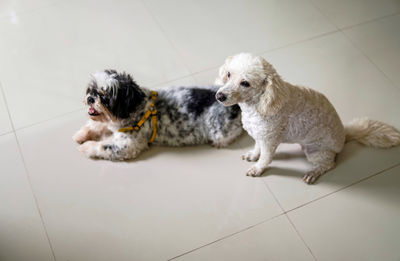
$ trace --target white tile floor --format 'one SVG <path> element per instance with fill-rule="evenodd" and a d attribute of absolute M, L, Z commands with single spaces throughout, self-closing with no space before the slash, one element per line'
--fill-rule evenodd
<path fill-rule="evenodd" d="M 145 0 L 141 1 L 49 0 L 5 0 L 0 2 L 0 218 L 0 260 L 32 261 L 61 260 L 357 260 L 400 260 L 400 148 L 385 150 L 371 149 L 351 142 L 338 157 L 338 166 L 313 186 L 304 185 L 300 178 L 310 167 L 297 145 L 281 145 L 270 169 L 262 178 L 247 178 L 244 174 L 250 164 L 240 160 L 240 155 L 253 145 L 246 135 L 229 148 L 218 150 L 205 146 L 182 148 L 153 148 L 134 162 L 122 163 L 87 160 L 77 150 L 70 137 L 85 121 L 87 116 L 81 103 L 88 74 L 108 67 L 131 72 L 140 84 L 154 88 L 172 85 L 208 84 L 213 82 L 218 67 L 226 56 L 242 51 L 251 51 L 266 57 L 287 80 L 312 87 L 326 94 L 335 106 L 345 122 L 357 116 L 368 116 L 388 122 L 400 129 L 400 0 L 375 1 L 371 0 L 226 1 Z"/>

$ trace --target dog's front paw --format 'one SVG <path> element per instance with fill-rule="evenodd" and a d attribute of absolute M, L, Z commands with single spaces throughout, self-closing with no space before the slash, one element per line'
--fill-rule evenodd
<path fill-rule="evenodd" d="M 254 165 L 246 172 L 246 176 L 250 176 L 254 177 L 261 176 L 262 173 L 264 172 L 265 168 L 262 168 L 260 167 L 256 164 Z"/>
<path fill-rule="evenodd" d="M 242 155 L 242 159 L 245 160 L 249 161 L 250 162 L 254 162 L 258 160 L 260 156 L 260 154 L 259 153 L 255 153 L 255 152 L 251 150 L 246 153 Z"/>
<path fill-rule="evenodd" d="M 302 179 L 305 183 L 311 185 L 309 184 L 314 184 L 317 179 L 321 176 L 320 172 L 315 171 L 311 171 L 307 173 L 306 173 L 303 177 Z"/>
<path fill-rule="evenodd" d="M 92 141 L 86 141 L 85 143 L 81 144 L 78 148 L 78 150 L 88 157 L 92 157 L 92 158 L 97 156 L 98 144 L 98 142 Z"/>
<path fill-rule="evenodd" d="M 88 140 L 87 132 L 80 130 L 78 131 L 73 135 L 72 139 L 76 142 L 80 144 L 81 144 Z"/>

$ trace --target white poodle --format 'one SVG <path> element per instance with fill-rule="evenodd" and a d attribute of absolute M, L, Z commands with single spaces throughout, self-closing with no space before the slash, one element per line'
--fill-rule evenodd
<path fill-rule="evenodd" d="M 400 145 L 400 133 L 390 125 L 377 121 L 364 118 L 354 120 L 348 125 L 344 126 L 333 106 L 323 94 L 308 88 L 293 85 L 283 80 L 277 73 L 271 64 L 261 57 L 257 57 L 247 53 L 241 53 L 232 57 L 227 58 L 224 65 L 220 68 L 216 84 L 223 85 L 216 94 L 216 99 L 227 107 L 238 103 L 242 111 L 242 119 L 243 127 L 255 141 L 255 148 L 241 157 L 249 161 L 258 161 L 247 171 L 247 175 L 256 176 L 261 175 L 271 161 L 277 147 L 281 143 L 299 143 L 306 155 L 308 160 L 315 166 L 312 171 L 304 175 L 303 179 L 306 183 L 311 184 L 327 171 L 334 167 L 336 154 L 342 150 L 346 141 L 355 140 L 365 145 L 384 148 Z"/>

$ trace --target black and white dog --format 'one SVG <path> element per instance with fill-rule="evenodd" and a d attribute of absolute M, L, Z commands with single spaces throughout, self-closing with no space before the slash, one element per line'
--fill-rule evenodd
<path fill-rule="evenodd" d="M 239 106 L 225 107 L 217 102 L 215 96 L 218 86 L 200 87 L 175 87 L 163 88 L 156 93 L 138 86 L 129 74 L 118 73 L 114 70 L 106 70 L 102 72 L 94 73 L 87 88 L 85 102 L 88 107 L 89 121 L 72 137 L 76 142 L 80 143 L 79 150 L 89 157 L 113 160 L 123 160 L 136 158 L 140 153 L 149 147 L 149 142 L 156 145 L 179 146 L 209 143 L 216 147 L 223 147 L 228 145 L 236 139 L 242 132 L 241 115 Z"/>

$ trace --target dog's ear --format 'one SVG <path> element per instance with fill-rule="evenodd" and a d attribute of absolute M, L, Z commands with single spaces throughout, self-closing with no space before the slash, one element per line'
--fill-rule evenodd
<path fill-rule="evenodd" d="M 233 56 L 229 56 L 225 61 L 225 62 L 219 69 L 218 75 L 214 83 L 216 84 L 214 85 L 224 85 L 227 81 L 228 77 L 227 76 L 227 66 L 229 63 L 233 58 Z"/>
<path fill-rule="evenodd" d="M 112 114 L 118 118 L 123 119 L 129 117 L 132 112 L 144 101 L 145 95 L 138 85 L 137 85 L 129 74 L 121 73 L 116 74 L 115 78 L 118 82 L 117 85 L 110 89 L 110 103 L 109 109 Z"/>
<path fill-rule="evenodd" d="M 268 63 L 265 59 L 261 58 L 266 76 L 263 82 L 264 91 L 260 98 L 259 104 L 257 109 L 260 114 L 264 116 L 270 116 L 274 115 L 285 105 L 289 98 L 289 91 L 285 84 L 272 66 L 272 65 Z"/>

